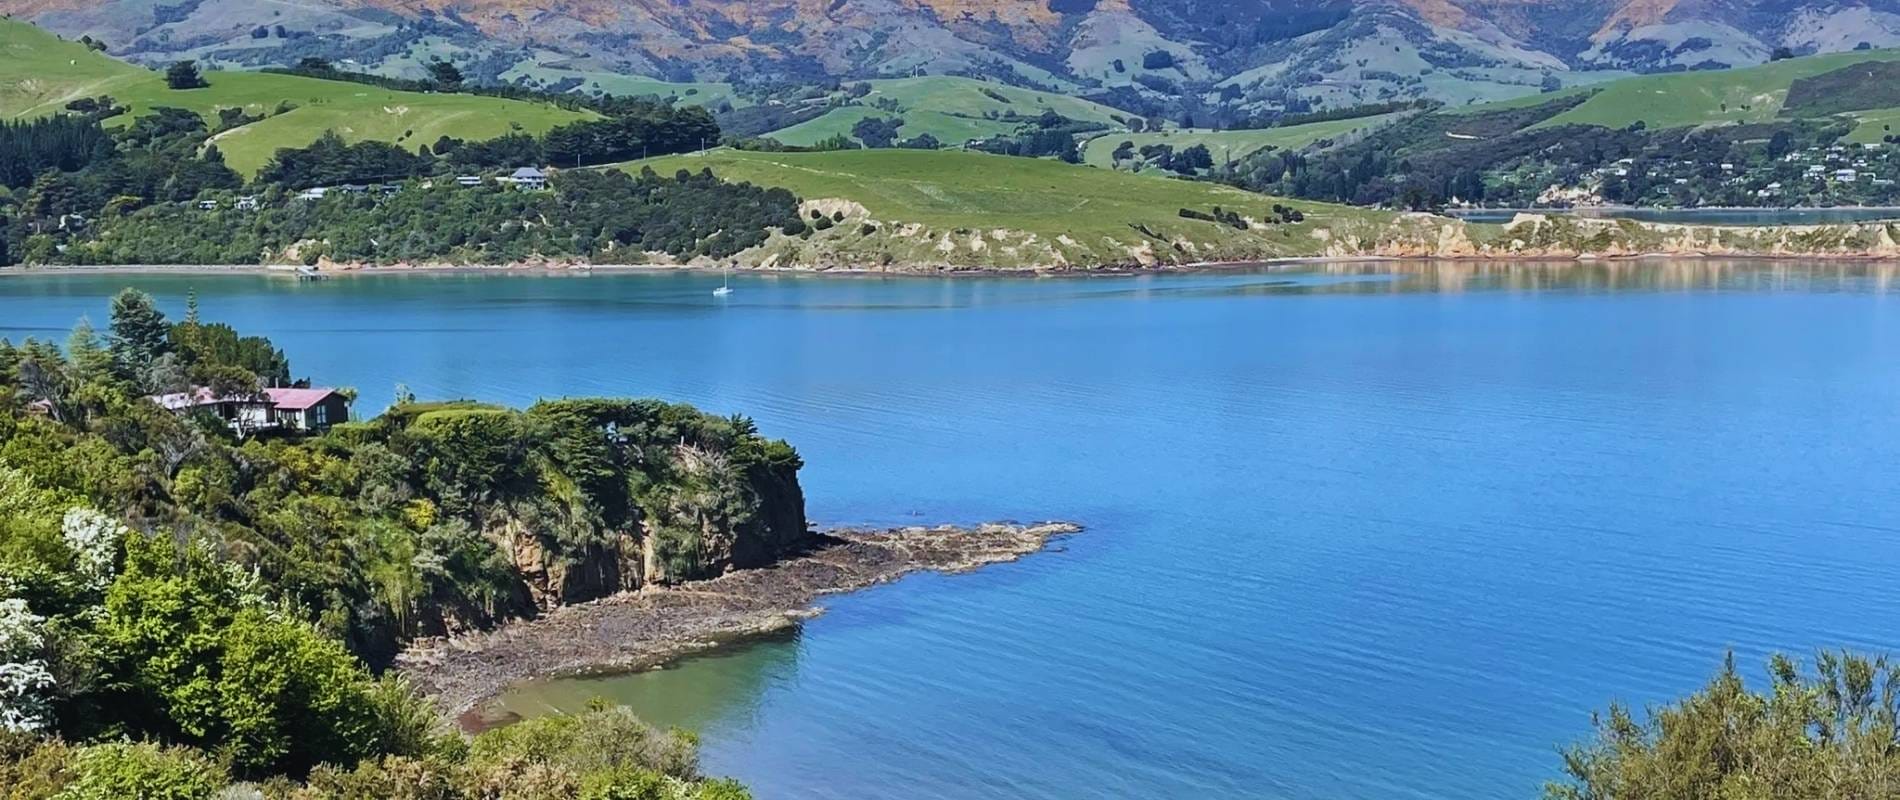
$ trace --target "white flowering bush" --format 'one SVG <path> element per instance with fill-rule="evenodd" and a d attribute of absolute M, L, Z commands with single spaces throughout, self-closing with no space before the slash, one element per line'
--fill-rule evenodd
<path fill-rule="evenodd" d="M 31 612 L 25 601 L 17 598 L 0 599 L 0 730 L 15 732 L 37 731 L 45 727 L 51 718 L 47 694 L 54 682 L 45 662 L 38 657 L 44 644 L 41 628 L 44 618 Z"/>
<path fill-rule="evenodd" d="M 98 511 L 84 507 L 76 507 L 68 510 L 62 521 L 61 532 L 65 543 L 75 556 L 75 563 L 82 578 L 91 589 L 102 590 L 111 581 L 116 550 L 119 543 L 129 531 L 124 524 Z"/>

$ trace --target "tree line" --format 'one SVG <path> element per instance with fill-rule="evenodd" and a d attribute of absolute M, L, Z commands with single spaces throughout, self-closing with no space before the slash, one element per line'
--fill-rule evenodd
<path fill-rule="evenodd" d="M 446 137 L 412 151 L 388 142 L 349 142 L 329 131 L 306 147 L 281 149 L 249 183 L 226 165 L 211 136 L 255 120 L 239 111 L 208 119 L 186 109 L 158 108 L 113 131 L 99 121 L 123 110 L 108 97 L 70 103 L 69 112 L 32 121 L 0 123 L 0 263 L 257 263 L 266 259 L 381 261 L 454 259 L 501 262 L 540 257 L 634 261 L 656 252 L 682 258 L 727 256 L 764 241 L 773 230 L 804 231 L 790 193 L 720 181 L 708 174 L 628 175 L 568 169 L 546 193 L 503 192 L 493 184 L 474 191 L 455 186 L 451 177 L 546 164 L 591 165 L 692 150 L 719 138 L 719 127 L 705 110 L 643 101 L 597 102 L 620 115 L 569 123 L 539 136 L 516 133 L 472 143 Z M 372 183 L 402 185 L 401 197 L 344 196 L 314 204 L 294 201 L 295 189 Z"/>

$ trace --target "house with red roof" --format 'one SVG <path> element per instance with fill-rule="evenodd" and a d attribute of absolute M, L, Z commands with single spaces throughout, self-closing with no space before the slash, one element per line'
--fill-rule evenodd
<path fill-rule="evenodd" d="M 265 394 L 272 404 L 274 417 L 279 427 L 291 430 L 310 432 L 325 430 L 331 425 L 349 421 L 349 401 L 335 389 L 324 387 L 303 388 L 273 388 L 265 390 Z"/>
<path fill-rule="evenodd" d="M 349 419 L 349 401 L 341 392 L 327 387 L 289 388 L 268 388 L 256 393 L 217 394 L 207 387 L 198 387 L 188 392 L 152 395 L 148 399 L 173 412 L 205 411 L 220 419 L 241 437 L 265 431 L 280 430 L 302 432 L 319 432 Z"/>

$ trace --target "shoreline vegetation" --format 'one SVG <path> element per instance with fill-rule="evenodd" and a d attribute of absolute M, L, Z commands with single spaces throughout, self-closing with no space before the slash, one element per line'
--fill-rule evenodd
<path fill-rule="evenodd" d="M 1081 526 L 1061 521 L 1030 524 L 994 523 L 973 526 L 830 531 L 815 537 L 807 549 L 770 565 L 670 586 L 651 586 L 586 603 L 562 607 L 538 619 L 516 621 L 490 631 L 417 641 L 396 658 L 395 666 L 466 730 L 481 729 L 480 707 L 519 682 L 536 679 L 623 673 L 655 668 L 696 653 L 782 631 L 823 612 L 813 604 L 824 596 L 860 590 L 924 571 L 957 574 L 1018 559 L 1045 549 L 1052 540 L 1081 532 Z"/>

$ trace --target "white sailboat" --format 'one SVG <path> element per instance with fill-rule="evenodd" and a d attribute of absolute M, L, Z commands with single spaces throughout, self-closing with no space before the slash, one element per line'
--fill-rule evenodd
<path fill-rule="evenodd" d="M 716 297 L 724 297 L 730 295 L 732 290 L 729 284 L 729 273 L 730 267 L 728 264 L 722 271 L 722 286 L 712 291 L 712 294 Z"/>

